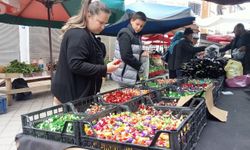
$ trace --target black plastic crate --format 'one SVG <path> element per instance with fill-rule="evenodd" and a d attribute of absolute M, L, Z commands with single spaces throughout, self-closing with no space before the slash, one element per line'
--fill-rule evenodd
<path fill-rule="evenodd" d="M 115 107 L 114 105 L 103 103 L 103 101 L 101 97 L 97 95 L 93 95 L 95 96 L 92 96 L 81 98 L 77 100 L 72 101 L 65 104 L 66 107 L 68 112 L 72 111 L 77 114 L 81 114 L 92 115 L 98 115 L 98 114 L 103 112 L 104 111 L 108 111 L 114 107 Z M 103 109 L 101 110 L 100 110 L 94 114 L 90 114 L 86 112 L 90 107 L 92 105 L 96 105 L 94 104 L 101 105 Z"/>
<path fill-rule="evenodd" d="M 155 91 L 160 91 L 161 95 L 161 97 L 165 97 L 173 99 L 178 99 L 182 96 L 186 96 L 185 95 L 184 93 L 186 92 L 190 92 L 191 95 L 194 95 L 194 97 L 201 97 L 204 92 L 204 90 L 202 89 L 192 89 L 186 90 L 188 89 L 182 89 L 181 87 L 174 85 L 169 85 L 169 86 L 161 88 Z M 171 93 L 172 92 L 173 92 L 177 94 L 179 94 L 174 97 L 175 96 L 171 96 L 167 95 Z"/>
<path fill-rule="evenodd" d="M 215 101 L 220 95 L 224 86 L 225 77 L 223 76 L 219 77 L 218 79 L 214 79 L 214 87 L 215 85 L 213 92 L 213 96 Z"/>
<path fill-rule="evenodd" d="M 206 108 L 205 99 L 201 97 L 193 97 L 190 101 L 185 104 L 184 106 L 178 108 L 189 108 L 194 110 L 195 131 L 196 137 L 194 143 L 197 143 L 198 140 L 200 135 L 207 123 L 207 113 Z M 167 89 L 163 89 L 155 91 L 155 95 L 154 98 L 151 97 L 147 97 L 151 99 L 147 102 L 151 102 L 152 105 L 157 106 L 159 106 L 155 104 L 161 102 L 171 102 L 177 99 L 172 98 L 164 97 L 164 93 L 166 90 Z M 176 108 L 176 106 L 175 106 L 167 106 L 165 107 Z M 202 94 L 201 92 L 200 94 Z M 178 103 L 178 100 L 177 101 Z"/>
<path fill-rule="evenodd" d="M 152 78 L 141 83 L 140 86 L 146 87 L 150 89 L 156 90 L 166 87 L 171 86 L 173 85 L 178 86 L 182 84 L 187 82 L 187 78 L 182 77 L 184 78 L 168 79 L 167 77 L 163 77 L 162 76 L 158 77 Z"/>
<path fill-rule="evenodd" d="M 194 113 L 191 109 L 179 108 L 156 107 L 154 107 L 158 110 L 166 111 L 169 110 L 175 111 L 174 112 L 179 115 L 182 114 L 188 115 L 187 116 L 178 128 L 175 130 L 170 131 L 170 130 L 156 132 L 156 133 L 150 145 L 149 146 L 145 146 L 127 143 L 122 143 L 117 141 L 113 141 L 100 139 L 95 137 L 87 136 L 84 131 L 85 125 L 88 125 L 92 127 L 92 126 L 91 122 L 94 121 L 98 120 L 104 117 L 114 113 L 116 114 L 128 110 L 122 107 L 116 107 L 109 112 L 103 113 L 99 116 L 96 116 L 92 118 L 90 118 L 86 121 L 80 121 L 80 131 L 81 147 L 88 148 L 88 149 L 115 150 L 139 150 L 143 149 L 158 150 L 168 149 L 175 150 L 188 150 L 192 148 L 195 140 L 195 122 Z M 167 133 L 169 136 L 169 148 L 167 148 L 155 146 L 155 144 L 161 133 Z"/>
<path fill-rule="evenodd" d="M 204 98 L 201 99 L 202 101 L 199 105 L 195 111 L 195 114 L 194 112 L 196 123 L 195 121 L 196 131 L 196 141 L 197 143 L 200 138 L 200 136 L 204 128 L 207 124 L 207 109 L 206 105 L 205 100 Z"/>
<path fill-rule="evenodd" d="M 24 134 L 29 135 L 36 137 L 43 138 L 48 140 L 52 140 L 61 142 L 66 143 L 79 145 L 79 129 L 78 125 L 79 125 L 77 121 L 66 121 L 64 125 L 63 130 L 62 132 L 57 132 L 39 129 L 34 126 L 54 115 L 62 115 L 65 113 L 69 113 L 69 109 L 66 109 L 66 105 L 62 104 L 63 105 L 60 105 L 48 108 L 33 112 L 27 114 L 21 115 L 22 124 L 23 132 Z M 72 133 L 67 133 L 66 130 L 70 124 L 71 126 L 72 124 Z M 84 117 L 83 115 L 80 116 Z"/>

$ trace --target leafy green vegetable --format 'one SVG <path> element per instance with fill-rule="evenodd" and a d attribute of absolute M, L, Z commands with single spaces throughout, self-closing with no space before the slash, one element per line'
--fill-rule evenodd
<path fill-rule="evenodd" d="M 8 65 L 5 69 L 5 73 L 17 73 L 30 74 L 34 72 L 38 72 L 42 71 L 41 69 L 35 66 L 28 64 L 23 63 L 25 62 L 19 62 L 16 60 L 13 61 L 12 62 L 11 60 L 10 65 Z"/>

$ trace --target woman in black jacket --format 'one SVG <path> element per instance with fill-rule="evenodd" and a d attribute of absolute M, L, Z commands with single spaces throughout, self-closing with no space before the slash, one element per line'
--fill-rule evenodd
<path fill-rule="evenodd" d="M 176 70 L 176 74 L 178 78 L 179 77 L 181 76 L 180 68 L 182 64 L 188 62 L 193 58 L 194 58 L 195 54 L 198 52 L 204 51 L 206 47 L 204 46 L 198 47 L 194 47 L 192 41 L 194 31 L 190 28 L 186 28 L 184 32 L 184 38 L 177 44 L 175 49 L 174 52 L 175 57 L 174 70 Z"/>
<path fill-rule="evenodd" d="M 63 37 L 60 50 L 60 54 L 57 68 L 55 76 L 52 82 L 52 93 L 55 95 L 54 102 L 55 105 L 68 102 L 77 99 L 88 96 L 93 95 L 100 91 L 101 86 L 102 82 L 102 77 L 106 76 L 106 72 L 110 73 L 117 69 L 119 65 L 116 60 L 106 65 L 104 65 L 105 50 L 102 47 L 100 41 L 96 39 L 95 34 L 99 34 L 103 30 L 105 25 L 108 21 L 111 13 L 109 9 L 102 3 L 98 1 L 92 2 L 89 0 L 85 0 L 83 5 L 78 15 L 71 17 L 66 24 L 62 29 L 63 33 Z"/>

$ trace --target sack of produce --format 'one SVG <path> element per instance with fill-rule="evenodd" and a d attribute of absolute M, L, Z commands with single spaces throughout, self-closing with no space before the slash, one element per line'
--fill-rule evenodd
<path fill-rule="evenodd" d="M 237 76 L 242 76 L 243 74 L 243 67 L 241 63 L 241 62 L 234 60 L 230 59 L 224 69 L 225 69 L 226 73 L 226 76 L 228 79 L 233 78 Z"/>

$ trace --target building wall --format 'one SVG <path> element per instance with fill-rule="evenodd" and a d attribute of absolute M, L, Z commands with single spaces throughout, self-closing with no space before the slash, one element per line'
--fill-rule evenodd
<path fill-rule="evenodd" d="M 20 62 L 20 42 L 19 29 L 18 25 L 14 25 L 4 24 L 0 23 L 0 65 L 6 65 L 11 61 L 15 59 L 19 60 Z M 48 28 L 40 27 L 29 27 L 29 31 L 30 37 L 29 35 L 30 62 L 35 59 L 37 60 L 42 57 L 45 63 L 49 63 L 49 59 L 50 55 L 49 50 L 49 43 Z M 61 33 L 59 29 L 52 29 L 52 44 L 53 58 L 54 62 L 59 59 L 58 58 L 60 50 L 61 39 L 60 37 Z M 106 58 L 111 60 L 113 57 L 113 55 L 115 47 L 115 43 L 116 37 L 100 36 L 102 40 L 106 47 L 107 53 Z"/>
<path fill-rule="evenodd" d="M 49 63 L 50 54 L 49 47 L 49 41 L 48 28 L 38 27 L 30 27 L 30 58 L 31 60 L 35 59 L 37 60 L 42 57 L 45 63 Z M 51 30 L 52 42 L 52 50 L 53 60 L 54 62 L 58 59 L 60 48 L 61 39 L 60 36 L 61 33 L 59 29 L 53 29 Z"/>
<path fill-rule="evenodd" d="M 19 47 L 19 29 L 17 25 L 11 25 L 0 23 L 0 65 L 5 65 L 7 64 L 11 61 L 15 59 L 19 60 L 20 58 Z"/>

